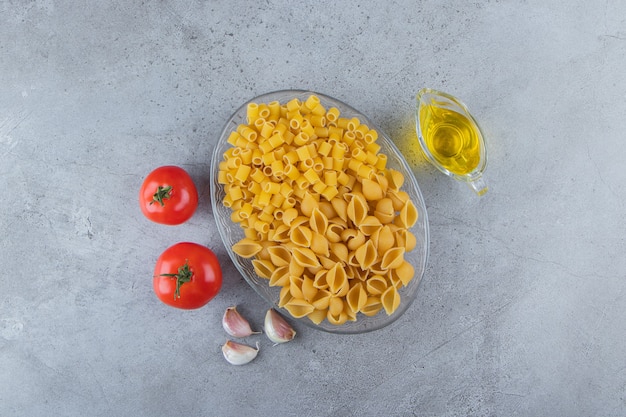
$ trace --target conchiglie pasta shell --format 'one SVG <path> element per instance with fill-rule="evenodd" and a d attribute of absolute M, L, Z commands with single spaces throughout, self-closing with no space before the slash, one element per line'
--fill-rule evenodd
<path fill-rule="evenodd" d="M 390 190 L 387 194 L 388 197 L 392 200 L 393 206 L 395 211 L 399 211 L 403 208 L 405 204 L 409 199 L 409 195 L 404 191 L 398 190 L 400 191 Z"/>
<path fill-rule="evenodd" d="M 395 215 L 395 211 L 393 207 L 393 201 L 389 198 L 383 198 L 376 203 L 375 212 L 375 216 L 379 219 L 382 224 L 387 224 L 393 222 Z"/>
<path fill-rule="evenodd" d="M 377 256 L 377 252 L 372 241 L 368 240 L 365 245 L 362 246 L 355 250 L 355 258 L 358 262 L 360 267 L 363 269 L 367 269 L 376 262 Z"/>
<path fill-rule="evenodd" d="M 364 245 L 367 239 L 365 235 L 361 231 L 352 229 L 346 229 L 349 230 L 353 230 L 353 233 L 347 233 L 347 239 L 344 240 L 349 250 L 355 250 L 360 247 Z M 343 232 L 342 235 L 343 238 Z"/>
<path fill-rule="evenodd" d="M 303 297 L 307 302 L 311 302 L 315 299 L 318 289 L 314 287 L 314 283 L 313 279 L 305 275 L 302 280 L 301 290 Z"/>
<path fill-rule="evenodd" d="M 292 254 L 294 258 L 298 263 L 300 265 L 304 267 L 311 267 L 315 268 L 320 266 L 319 260 L 315 254 L 311 249 L 305 248 L 295 247 Z"/>
<path fill-rule="evenodd" d="M 370 236 L 382 227 L 381 221 L 375 216 L 367 215 L 362 223 L 358 226 L 360 231 L 366 236 Z"/>
<path fill-rule="evenodd" d="M 306 316 L 314 311 L 316 309 L 312 305 L 303 299 L 293 298 L 289 300 L 289 301 L 285 303 L 284 308 L 295 318 L 301 318 Z"/>
<path fill-rule="evenodd" d="M 331 297 L 329 301 L 329 303 L 328 312 L 334 316 L 338 316 L 340 313 L 344 311 L 344 302 L 342 297 Z"/>
<path fill-rule="evenodd" d="M 309 302 L 318 310 L 327 310 L 329 306 L 330 300 L 332 298 L 332 294 L 326 290 L 318 290 L 314 298 Z"/>
<path fill-rule="evenodd" d="M 330 259 L 336 262 L 346 263 L 349 255 L 349 250 L 345 244 L 337 242 L 338 243 L 330 243 Z"/>
<path fill-rule="evenodd" d="M 289 276 L 289 288 L 291 295 L 295 298 L 304 298 L 302 291 L 303 277 Z"/>
<path fill-rule="evenodd" d="M 401 299 L 399 294 L 394 286 L 392 286 L 385 291 L 381 296 L 381 302 L 383 307 L 388 315 L 390 315 L 397 309 L 400 304 Z"/>
<path fill-rule="evenodd" d="M 267 249 L 270 257 L 271 262 L 277 267 L 289 265 L 291 261 L 292 256 L 290 251 L 286 247 L 282 246 L 272 246 Z"/>
<path fill-rule="evenodd" d="M 290 241 L 289 232 L 290 234 L 290 227 L 285 224 L 278 224 L 275 229 L 271 229 L 268 235 L 268 239 L 272 241 L 282 243 Z"/>
<path fill-rule="evenodd" d="M 341 225 L 335 224 L 329 224 L 326 230 L 325 234 L 328 241 L 333 243 L 340 242 L 341 240 L 341 234 L 344 229 Z"/>
<path fill-rule="evenodd" d="M 402 247 L 396 247 L 390 249 L 385 252 L 382 258 L 381 263 L 381 268 L 387 270 L 396 268 L 400 266 L 404 260 L 405 249 Z"/>
<path fill-rule="evenodd" d="M 347 214 L 348 218 L 352 221 L 354 225 L 358 226 L 364 220 L 368 213 L 369 209 L 368 205 L 363 196 L 359 194 L 353 194 L 353 195 L 348 204 L 347 210 Z"/>
<path fill-rule="evenodd" d="M 314 323 L 318 325 L 327 318 L 327 310 L 321 310 L 317 309 L 307 315 L 307 318 L 311 320 Z"/>
<path fill-rule="evenodd" d="M 284 287 L 289 285 L 289 281 L 290 277 L 289 268 L 288 266 L 283 266 L 275 269 L 270 277 L 269 286 L 277 286 Z"/>
<path fill-rule="evenodd" d="M 383 276 L 379 275 L 373 275 L 367 279 L 366 284 L 366 288 L 368 293 L 372 295 L 379 295 L 383 293 L 388 287 L 387 280 Z"/>
<path fill-rule="evenodd" d="M 396 243 L 396 239 L 389 226 L 386 225 L 382 227 L 369 238 L 374 242 L 379 255 L 383 254 L 389 249 L 393 247 Z"/>
<path fill-rule="evenodd" d="M 299 276 L 303 274 L 305 270 L 305 267 L 299 264 L 292 256 L 289 266 L 288 270 L 290 275 Z"/>
<path fill-rule="evenodd" d="M 352 286 L 346 295 L 346 301 L 349 308 L 353 313 L 358 313 L 365 304 L 367 300 L 367 293 L 363 286 L 361 282 L 358 282 Z"/>
<path fill-rule="evenodd" d="M 325 257 L 329 257 L 329 245 L 328 240 L 321 234 L 313 231 L 310 247 L 311 251 L 312 250 L 317 254 Z"/>
<path fill-rule="evenodd" d="M 319 207 L 319 203 L 311 193 L 306 192 L 301 202 L 300 206 L 300 210 L 302 214 L 310 218 L 314 209 Z"/>
<path fill-rule="evenodd" d="M 255 271 L 258 276 L 262 278 L 269 279 L 276 267 L 272 262 L 268 260 L 264 260 L 254 259 L 252 262 Z"/>
<path fill-rule="evenodd" d="M 299 246 L 304 247 L 310 247 L 313 235 L 312 230 L 305 226 L 301 225 L 294 228 L 292 227 L 290 235 L 292 242 Z"/>
<path fill-rule="evenodd" d="M 388 169 L 386 173 L 388 175 L 386 175 L 388 179 L 389 185 L 393 190 L 399 190 L 402 186 L 404 182 L 404 175 L 400 172 L 396 170 L 390 169 Z"/>
<path fill-rule="evenodd" d="M 348 220 L 347 212 L 347 208 L 348 204 L 343 198 L 335 197 L 330 202 L 332 206 L 337 214 L 337 216 L 343 220 L 344 222 Z"/>
<path fill-rule="evenodd" d="M 328 270 L 324 269 L 322 269 L 315 274 L 313 281 L 313 285 L 317 288 L 323 290 L 327 289 L 329 287 L 326 277 L 327 279 L 327 274 Z"/>
<path fill-rule="evenodd" d="M 401 229 L 395 232 L 397 246 L 405 247 L 407 253 L 416 247 L 417 241 L 415 235 L 408 230 L 404 229 Z"/>
<path fill-rule="evenodd" d="M 376 315 L 383 307 L 379 296 L 369 296 L 366 301 L 366 302 L 360 311 L 363 314 L 370 317 Z"/>
<path fill-rule="evenodd" d="M 409 228 L 413 226 L 417 222 L 418 216 L 418 212 L 415 206 L 410 199 L 404 205 L 400 211 L 399 215 L 396 217 L 395 221 L 397 225 L 403 228 Z"/>
<path fill-rule="evenodd" d="M 327 282 L 329 291 L 334 295 L 338 297 L 345 296 L 349 289 L 349 284 L 345 269 L 343 267 L 340 263 L 336 263 L 334 267 L 329 270 L 326 275 L 326 282 Z"/>
<path fill-rule="evenodd" d="M 280 291 L 278 305 L 280 307 L 284 307 L 288 301 L 289 301 L 293 298 L 290 291 L 288 286 L 284 286 Z"/>
<path fill-rule="evenodd" d="M 232 247 L 233 252 L 240 256 L 246 258 L 250 258 L 259 253 L 264 247 L 258 242 L 248 238 L 243 238 Z"/>
<path fill-rule="evenodd" d="M 328 218 L 319 208 L 314 208 L 311 215 L 309 222 L 311 230 L 320 234 L 323 235 L 325 234 L 329 223 Z"/>
<path fill-rule="evenodd" d="M 366 200 L 371 201 L 377 201 L 383 198 L 384 194 L 383 190 L 381 186 L 378 182 L 366 178 L 362 180 L 362 191 L 364 196 Z"/>
<path fill-rule="evenodd" d="M 415 270 L 413 266 L 408 262 L 404 261 L 398 268 L 392 270 L 391 273 L 395 278 L 401 282 L 404 287 L 413 279 L 415 274 Z"/>

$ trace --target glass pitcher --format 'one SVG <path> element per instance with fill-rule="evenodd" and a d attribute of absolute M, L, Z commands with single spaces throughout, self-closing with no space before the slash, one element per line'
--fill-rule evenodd
<path fill-rule="evenodd" d="M 486 149 L 482 133 L 477 123 L 469 112 L 466 106 L 458 99 L 446 93 L 426 88 L 422 88 L 417 95 L 416 124 L 418 139 L 423 153 L 427 160 L 445 174 L 453 178 L 466 183 L 480 196 L 484 195 L 488 189 L 482 177 L 487 161 Z"/>

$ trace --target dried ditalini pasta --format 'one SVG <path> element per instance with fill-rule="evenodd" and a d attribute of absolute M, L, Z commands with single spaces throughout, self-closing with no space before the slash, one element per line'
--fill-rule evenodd
<path fill-rule="evenodd" d="M 224 186 L 224 206 L 231 208 L 231 219 L 243 228 L 245 237 L 233 246 L 233 253 L 245 258 L 251 258 L 255 273 L 268 281 L 268 285 L 281 287 L 278 304 L 297 318 L 306 317 L 318 324 L 325 320 L 336 325 L 357 319 L 359 314 L 373 316 L 382 310 L 391 315 L 400 305 L 400 289 L 413 279 L 415 269 L 403 257 L 417 245 L 416 237 L 408 230 L 417 222 L 419 214 L 408 194 L 402 190 L 404 176 L 398 171 L 386 168 L 387 156 L 381 153 L 377 143 L 378 133 L 355 117 L 343 117 L 337 108 L 326 109 L 315 94 L 305 100 L 293 99 L 285 103 L 250 103 L 247 108 L 246 123 L 238 126 L 227 139 L 232 147 L 227 150 L 219 167 L 218 182 Z"/>

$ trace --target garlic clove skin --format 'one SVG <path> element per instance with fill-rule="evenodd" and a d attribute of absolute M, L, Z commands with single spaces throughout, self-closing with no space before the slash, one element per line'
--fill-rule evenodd
<path fill-rule="evenodd" d="M 272 307 L 266 314 L 264 324 L 264 329 L 266 334 L 270 340 L 277 344 L 289 342 L 296 336 L 296 332 L 284 318 L 276 311 Z"/>
<path fill-rule="evenodd" d="M 222 350 L 224 357 L 230 364 L 235 365 L 243 365 L 248 363 L 254 359 L 257 355 L 259 351 L 259 343 L 256 344 L 256 349 L 252 347 L 229 340 L 222 346 Z"/>
<path fill-rule="evenodd" d="M 256 334 L 261 332 L 253 332 L 248 321 L 236 310 L 236 306 L 232 306 L 227 308 L 223 316 L 222 320 L 222 324 L 225 331 L 230 335 L 234 337 L 239 338 L 250 336 L 252 334 Z"/>

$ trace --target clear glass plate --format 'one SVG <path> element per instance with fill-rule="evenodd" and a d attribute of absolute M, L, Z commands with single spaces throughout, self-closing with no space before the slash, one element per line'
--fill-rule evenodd
<path fill-rule="evenodd" d="M 251 287 L 274 308 L 288 318 L 302 323 L 313 328 L 333 333 L 350 334 L 362 333 L 379 329 L 390 324 L 399 318 L 409 307 L 416 297 L 418 288 L 427 264 L 429 252 L 429 228 L 425 203 L 414 174 L 397 148 L 388 136 L 366 116 L 350 106 L 338 100 L 320 93 L 301 90 L 282 90 L 258 96 L 243 104 L 231 117 L 225 125 L 215 146 L 211 163 L 211 182 L 212 206 L 219 233 L 233 263 Z M 362 123 L 377 131 L 379 135 L 377 141 L 381 148 L 379 153 L 387 155 L 387 168 L 392 168 L 402 173 L 406 179 L 401 189 L 409 194 L 419 213 L 418 222 L 409 230 L 416 236 L 417 244 L 413 251 L 405 253 L 405 260 L 413 265 L 416 274 L 409 284 L 398 290 L 401 297 L 401 304 L 394 313 L 388 316 L 384 310 L 371 317 L 358 313 L 356 321 L 349 321 L 342 325 L 334 325 L 325 320 L 318 325 L 307 318 L 295 319 L 285 309 L 278 307 L 280 287 L 270 287 L 267 280 L 256 275 L 251 259 L 242 258 L 232 251 L 232 246 L 244 237 L 243 229 L 231 220 L 231 209 L 222 205 L 225 194 L 223 186 L 218 183 L 219 164 L 223 159 L 223 155 L 231 146 L 227 141 L 229 134 L 237 128 L 239 124 L 246 123 L 247 106 L 250 102 L 261 103 L 269 103 L 277 100 L 283 105 L 295 97 L 304 102 L 311 94 L 318 96 L 322 105 L 327 109 L 334 107 L 339 109 L 342 117 L 358 117 Z"/>

